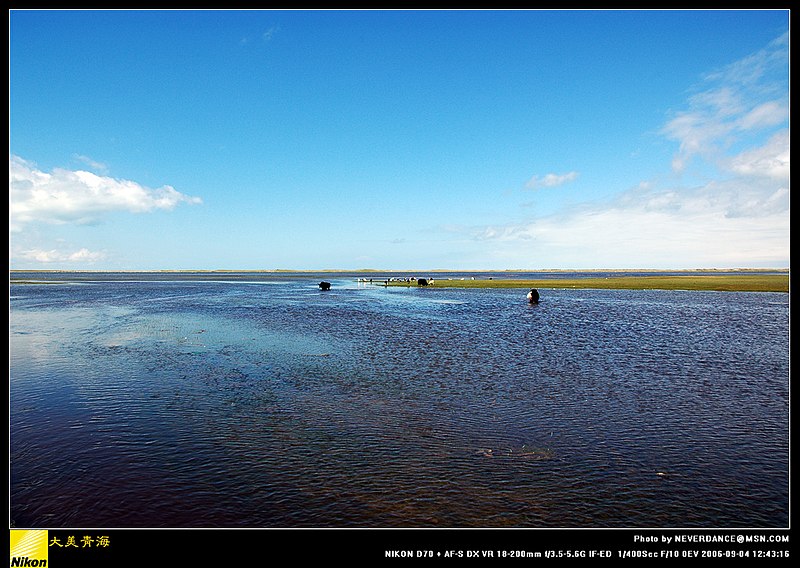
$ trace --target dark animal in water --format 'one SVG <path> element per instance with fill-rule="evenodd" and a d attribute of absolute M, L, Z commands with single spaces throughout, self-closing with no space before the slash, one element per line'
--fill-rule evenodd
<path fill-rule="evenodd" d="M 537 290 L 535 289 L 531 289 L 527 295 L 528 302 L 534 304 L 539 302 L 539 294 Z"/>
<path fill-rule="evenodd" d="M 418 286 L 427 286 L 428 284 L 428 283 L 427 279 L 423 278 L 419 278 L 417 281 Z"/>
<path fill-rule="evenodd" d="M 319 289 L 325 291 L 330 290 L 331 286 L 331 284 L 329 282 L 323 281 L 319 283 Z"/>

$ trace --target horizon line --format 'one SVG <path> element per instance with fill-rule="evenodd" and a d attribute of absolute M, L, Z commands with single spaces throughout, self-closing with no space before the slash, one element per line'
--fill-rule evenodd
<path fill-rule="evenodd" d="M 751 272 L 777 271 L 789 273 L 790 267 L 717 267 L 695 268 L 549 268 L 527 269 L 458 269 L 438 268 L 432 269 L 368 268 L 350 269 L 338 268 L 316 269 L 291 269 L 285 268 L 263 269 L 229 269 L 225 268 L 209 269 L 83 269 L 57 268 L 9 268 L 9 272 L 70 272 L 121 273 L 208 272 L 212 273 L 239 272 L 266 273 L 329 273 L 344 272 L 348 273 L 367 272 L 401 272 L 406 273 L 417 272 L 493 273 L 560 272 L 679 272 L 724 271 Z"/>

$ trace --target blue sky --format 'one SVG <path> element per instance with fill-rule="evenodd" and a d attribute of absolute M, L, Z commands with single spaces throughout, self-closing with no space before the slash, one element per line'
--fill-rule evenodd
<path fill-rule="evenodd" d="M 10 266 L 16 269 L 148 270 L 169 269 L 433 269 L 476 270 L 525 269 L 789 267 L 789 11 L 493 11 L 489 10 L 355 11 L 53 11 L 10 11 L 9 74 Z"/>

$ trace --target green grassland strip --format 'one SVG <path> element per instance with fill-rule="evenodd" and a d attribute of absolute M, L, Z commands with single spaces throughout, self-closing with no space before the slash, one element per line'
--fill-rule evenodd
<path fill-rule="evenodd" d="M 528 280 L 524 279 L 489 279 L 459 280 L 435 279 L 434 287 L 467 288 L 520 288 L 559 289 L 569 288 L 580 289 L 630 289 L 641 290 L 646 289 L 728 291 L 779 292 L 789 292 L 789 275 L 752 275 L 692 275 L 682 276 L 633 276 L 598 278 L 591 277 L 581 278 L 555 278 Z M 389 286 L 409 286 L 417 283 L 389 282 Z"/>

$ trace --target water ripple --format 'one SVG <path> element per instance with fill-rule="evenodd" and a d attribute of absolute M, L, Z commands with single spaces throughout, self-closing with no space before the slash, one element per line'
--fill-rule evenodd
<path fill-rule="evenodd" d="M 460 290 L 339 286 L 331 295 L 317 291 L 315 283 L 285 280 L 280 286 L 209 282 L 119 282 L 27 287 L 11 296 L 11 514 L 16 526 L 334 527 L 615 527 L 698 527 L 785 526 L 788 520 L 788 304 L 782 295 L 636 291 L 549 290 L 539 306 L 530 306 L 513 290 Z"/>

